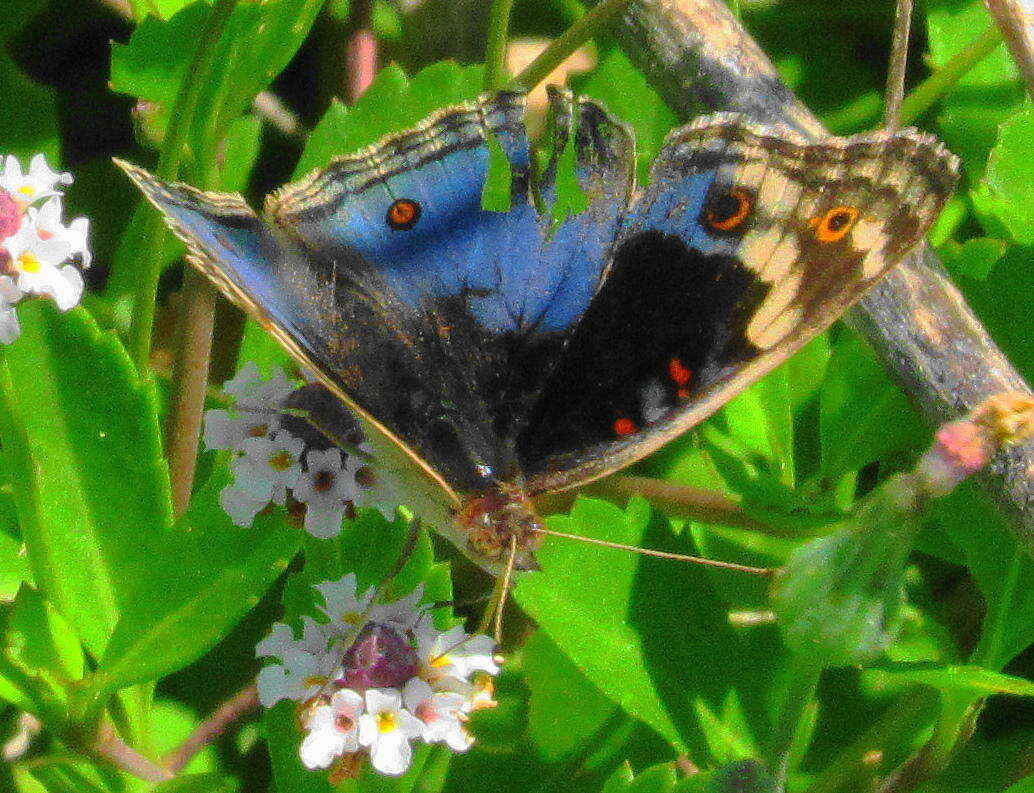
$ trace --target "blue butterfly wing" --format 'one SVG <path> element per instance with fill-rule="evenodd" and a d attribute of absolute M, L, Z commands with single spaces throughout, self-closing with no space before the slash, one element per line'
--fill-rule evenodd
<path fill-rule="evenodd" d="M 758 127 L 743 117 L 723 115 L 703 119 L 672 132 L 653 166 L 649 184 L 633 199 L 611 253 L 607 277 L 582 317 L 517 446 L 533 492 L 565 488 L 596 478 L 642 457 L 699 422 L 827 327 L 912 248 L 936 217 L 956 183 L 958 163 L 936 140 L 911 130 L 873 133 L 809 144 L 785 132 Z"/>
<path fill-rule="evenodd" d="M 203 194 L 184 185 L 167 185 L 130 166 L 126 169 L 191 250 L 193 262 L 361 414 L 367 422 L 389 436 L 450 493 L 478 492 L 521 476 L 513 445 L 568 336 L 598 287 L 606 250 L 612 246 L 631 185 L 633 158 L 631 135 L 596 107 L 556 91 L 552 100 L 557 119 L 554 157 L 540 183 L 533 186 L 521 96 L 503 93 L 437 114 L 412 131 L 396 135 L 359 154 L 337 160 L 323 171 L 269 199 L 265 220 L 257 218 L 238 197 Z M 586 210 L 556 225 L 535 203 L 553 200 L 560 153 L 573 147 L 573 175 L 588 198 Z M 511 178 L 510 209 L 504 213 L 481 208 L 481 196 L 495 147 L 505 156 Z M 419 211 L 414 223 L 392 223 L 390 213 L 400 202 Z"/>

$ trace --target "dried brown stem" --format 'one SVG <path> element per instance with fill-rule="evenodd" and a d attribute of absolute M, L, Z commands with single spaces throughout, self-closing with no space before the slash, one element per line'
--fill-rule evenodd
<path fill-rule="evenodd" d="M 934 427 L 963 415 L 992 393 L 1031 390 L 995 345 L 944 272 L 934 253 L 924 245 L 893 271 L 849 314 L 849 322 L 866 338 L 896 381 L 917 405 L 927 422 Z M 621 44 L 669 105 L 687 118 L 706 110 L 735 110 L 751 114 L 763 122 L 786 125 L 814 138 L 825 134 L 819 120 L 783 85 L 765 54 L 719 0 L 641 0 L 628 8 L 615 30 Z M 1034 445 L 1029 444 L 1000 452 L 980 481 L 1023 545 L 1034 553 L 1034 495 L 1029 471 L 1034 471 Z"/>
<path fill-rule="evenodd" d="M 146 781 L 153 782 L 161 782 L 173 778 L 173 773 L 151 761 L 123 742 L 115 733 L 114 729 L 109 725 L 103 725 L 100 729 L 96 740 L 91 748 L 92 755 L 107 761 L 116 767 Z"/>
<path fill-rule="evenodd" d="M 197 753 L 212 743 L 231 725 L 238 721 L 259 706 L 257 688 L 254 683 L 243 689 L 221 705 L 203 722 L 199 724 L 185 741 L 165 758 L 163 764 L 168 771 L 174 774 L 182 770 Z"/>
<path fill-rule="evenodd" d="M 1034 100 L 1034 17 L 1028 4 L 1026 11 L 1022 0 L 985 0 L 985 4 L 999 29 L 1013 59 L 1026 85 L 1028 96 Z"/>
<path fill-rule="evenodd" d="M 894 29 L 884 102 L 884 126 L 890 129 L 897 128 L 900 124 L 901 103 L 903 98 L 909 38 L 914 7 L 913 0 L 897 0 Z"/>
<path fill-rule="evenodd" d="M 184 274 L 183 303 L 177 334 L 177 352 L 172 381 L 167 431 L 167 445 L 174 512 L 177 517 L 184 512 L 189 502 L 193 483 L 206 394 L 214 317 L 217 293 L 204 277 L 191 267 Z"/>

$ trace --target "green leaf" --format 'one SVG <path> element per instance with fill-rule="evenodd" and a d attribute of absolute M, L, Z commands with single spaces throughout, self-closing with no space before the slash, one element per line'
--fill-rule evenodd
<path fill-rule="evenodd" d="M 943 100 L 938 124 L 950 148 L 961 157 L 967 169 L 979 174 L 996 137 L 998 125 L 1015 112 L 1024 101 L 1024 90 L 1015 66 L 1004 44 L 1000 44 L 997 48 L 967 73 Z M 940 67 L 994 23 L 981 0 L 931 0 L 927 4 L 927 37 L 930 50 L 930 68 Z"/>
<path fill-rule="evenodd" d="M 633 716 L 645 722 L 677 748 L 691 747 L 702 752 L 704 744 L 698 728 L 694 702 L 698 697 L 715 705 L 722 700 L 728 688 L 741 682 L 737 670 L 743 670 L 745 650 L 724 617 L 724 605 L 717 601 L 702 569 L 551 537 L 538 554 L 544 571 L 519 579 L 515 595 L 521 605 L 597 689 Z M 632 500 L 626 513 L 603 501 L 579 499 L 569 517 L 555 516 L 548 521 L 552 529 L 647 547 L 692 553 L 688 537 L 673 537 L 666 522 L 651 513 L 644 501 Z"/>
<path fill-rule="evenodd" d="M 240 788 L 239 781 L 231 777 L 215 773 L 203 773 L 180 776 L 175 779 L 160 783 L 153 788 L 151 793 L 233 793 Z"/>
<path fill-rule="evenodd" d="M 880 460 L 892 453 L 918 448 L 929 436 L 911 405 L 897 387 L 890 382 L 870 351 L 855 335 L 844 336 L 834 347 L 826 378 L 821 392 L 820 415 L 821 471 L 827 479 L 834 480 L 871 462 Z"/>
<path fill-rule="evenodd" d="M 483 71 L 481 66 L 461 66 L 449 60 L 428 66 L 409 79 L 399 66 L 389 66 L 379 71 L 373 82 L 354 105 L 349 107 L 336 102 L 329 108 L 310 135 L 294 173 L 295 180 L 315 169 L 324 167 L 334 157 L 351 153 L 375 142 L 386 135 L 412 127 L 432 112 L 447 105 L 470 101 L 480 94 L 483 82 Z"/>
<path fill-rule="evenodd" d="M 283 510 L 272 510 L 260 515 L 251 529 L 236 527 L 218 504 L 218 493 L 228 482 L 227 470 L 221 469 L 194 497 L 187 512 L 156 549 L 149 565 L 150 571 L 133 594 L 132 602 L 125 607 L 98 670 L 100 685 L 111 691 L 133 683 L 160 678 L 188 665 L 221 640 L 281 574 L 301 544 L 302 531 L 286 525 Z"/>
<path fill-rule="evenodd" d="M 1029 697 L 1034 696 L 1034 683 L 1025 679 L 996 672 L 979 666 L 966 665 L 932 668 L 881 668 L 866 670 L 865 674 L 874 678 L 883 685 L 887 683 L 913 683 L 925 685 L 944 691 L 969 693 L 981 696 L 1000 694 Z"/>
<path fill-rule="evenodd" d="M 984 666 L 999 670 L 1012 658 L 1034 642 L 1034 622 L 1029 618 L 1034 611 L 1034 562 L 1026 550 L 1020 547 L 1000 517 L 969 484 L 965 484 L 934 504 L 934 512 L 952 542 L 963 551 L 967 566 L 988 605 L 982 636 L 974 657 L 979 657 Z"/>
<path fill-rule="evenodd" d="M 588 748 L 594 748 L 599 741 L 599 732 L 614 715 L 617 707 L 600 693 L 556 646 L 544 631 L 538 631 L 524 643 L 521 654 L 521 668 L 530 693 L 528 708 L 528 733 L 536 745 L 539 754 L 546 762 L 557 762 L 566 756 Z"/>
<path fill-rule="evenodd" d="M 194 146 L 210 145 L 220 140 L 235 119 L 242 115 L 256 94 L 265 89 L 286 65 L 304 39 L 321 4 L 318 0 L 269 0 L 262 3 L 239 3 L 232 12 L 219 43 L 213 75 L 202 88 L 195 124 L 190 136 Z M 113 89 L 156 104 L 151 124 L 163 131 L 196 47 L 198 31 L 203 28 L 210 10 L 208 4 L 197 2 L 183 8 L 166 20 L 148 17 L 136 28 L 128 43 L 112 46 L 111 81 Z"/>
<path fill-rule="evenodd" d="M 0 635 L 4 636 L 0 649 L 0 697 L 20 708 L 36 715 L 54 730 L 62 729 L 67 716 L 68 689 L 83 676 L 85 660 L 77 638 L 68 625 L 46 601 L 31 587 L 23 586 L 12 603 L 4 605 L 0 613 Z"/>
<path fill-rule="evenodd" d="M 60 315 L 49 301 L 26 301 L 19 306 L 23 336 L 3 352 L 0 362 L 0 393 L 5 407 L 0 412 L 0 431 L 6 470 L 10 472 L 20 524 L 34 580 L 49 601 L 71 623 L 87 648 L 99 658 L 121 613 L 129 603 L 137 579 L 148 574 L 158 532 L 171 523 L 171 507 L 166 468 L 162 459 L 154 387 L 141 381 L 121 344 L 113 334 L 102 333 L 82 308 Z"/>
<path fill-rule="evenodd" d="M 1006 254 L 1007 244 L 1003 240 L 985 237 L 967 239 L 962 245 L 950 239 L 938 249 L 938 254 L 948 270 L 954 274 L 962 274 L 984 282 L 991 273 L 993 267 Z"/>
<path fill-rule="evenodd" d="M 1030 189 L 1034 181 L 1034 159 L 1030 155 L 1030 145 L 1034 135 L 1034 107 L 1026 107 L 1000 126 L 997 142 L 988 161 L 983 185 L 986 189 L 986 198 L 983 209 L 985 213 L 993 213 L 1017 243 L 1034 246 L 1034 190 Z"/>
<path fill-rule="evenodd" d="M 1031 775 L 1008 787 L 1003 793 L 1034 793 L 1034 775 Z"/>

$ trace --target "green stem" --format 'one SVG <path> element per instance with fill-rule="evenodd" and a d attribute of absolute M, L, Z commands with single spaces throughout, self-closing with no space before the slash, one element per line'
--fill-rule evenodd
<path fill-rule="evenodd" d="M 204 25 L 190 64 L 185 72 L 184 79 L 172 108 L 156 171 L 158 178 L 172 181 L 178 177 L 185 153 L 185 146 L 205 83 L 210 73 L 223 30 L 237 0 L 217 0 Z M 146 374 L 150 355 L 152 330 L 159 277 L 161 273 L 163 243 L 166 231 L 163 221 L 155 210 L 147 214 L 142 235 L 141 272 L 133 298 L 133 312 L 129 334 L 129 351 L 139 371 Z"/>
<path fill-rule="evenodd" d="M 541 82 L 556 68 L 574 52 L 589 40 L 602 34 L 614 18 L 626 8 L 631 0 L 605 0 L 572 25 L 559 37 L 552 42 L 538 57 L 510 82 L 511 87 L 529 90 Z"/>
<path fill-rule="evenodd" d="M 773 735 L 767 758 L 767 762 L 775 780 L 774 791 L 784 790 L 796 736 L 807 708 L 813 699 L 822 671 L 822 665 L 813 659 L 796 655 L 793 660 L 790 680 Z"/>
<path fill-rule="evenodd" d="M 509 24 L 514 0 L 493 0 L 490 13 L 486 47 L 484 83 L 485 89 L 489 91 L 501 89 L 506 83 L 508 75 L 506 61 Z"/>
<path fill-rule="evenodd" d="M 900 111 L 900 121 L 905 124 L 913 122 L 949 91 L 968 72 L 995 49 L 1001 41 L 1001 35 L 997 27 L 991 25 L 977 37 L 938 68 L 903 99 Z"/>

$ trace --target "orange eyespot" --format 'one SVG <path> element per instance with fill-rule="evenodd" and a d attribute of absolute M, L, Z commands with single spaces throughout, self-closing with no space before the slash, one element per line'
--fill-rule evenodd
<path fill-rule="evenodd" d="M 629 436 L 635 433 L 638 429 L 635 423 L 632 419 L 625 417 L 615 419 L 613 426 L 613 430 L 616 435 L 623 437 Z"/>
<path fill-rule="evenodd" d="M 813 218 L 810 222 L 814 229 L 814 236 L 820 243 L 831 243 L 840 240 L 851 230 L 858 216 L 858 209 L 848 206 L 837 206 L 830 209 L 820 218 Z"/>
<path fill-rule="evenodd" d="M 670 358 L 668 369 L 669 376 L 672 382 L 681 389 L 686 387 L 690 382 L 692 375 L 692 371 L 677 357 Z"/>
<path fill-rule="evenodd" d="M 413 227 L 419 219 L 421 212 L 420 204 L 411 199 L 398 199 L 389 206 L 386 216 L 386 222 L 393 230 L 407 230 Z"/>
<path fill-rule="evenodd" d="M 704 221 L 712 228 L 719 231 L 731 231 L 741 226 L 751 213 L 754 203 L 752 195 L 745 189 L 734 187 L 711 200 L 704 214 Z"/>

